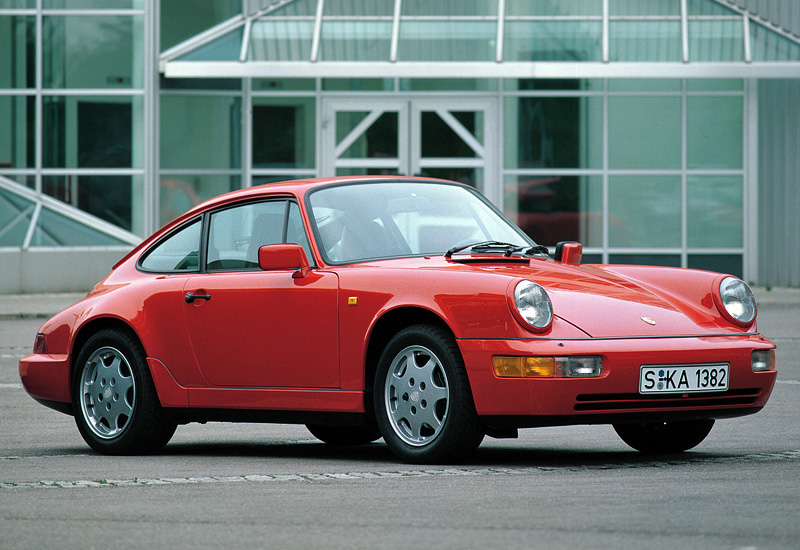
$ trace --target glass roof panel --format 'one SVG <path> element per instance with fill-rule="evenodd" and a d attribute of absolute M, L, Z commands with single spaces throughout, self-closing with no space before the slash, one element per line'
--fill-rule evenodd
<path fill-rule="evenodd" d="M 307 20 L 275 20 L 263 19 L 253 23 L 251 33 L 251 39 L 248 59 L 255 61 L 310 61 L 314 26 L 314 22 Z M 238 60 L 238 51 L 236 56 Z"/>
<path fill-rule="evenodd" d="M 129 244 L 106 234 L 46 208 L 41 211 L 31 242 L 31 247 L 65 246 L 117 246 Z"/>
<path fill-rule="evenodd" d="M 504 61 L 600 61 L 602 57 L 602 25 L 600 21 L 561 21 L 510 21 L 506 23 L 504 37 Z"/>
<path fill-rule="evenodd" d="M 492 21 L 462 20 L 415 20 L 403 19 L 401 21 L 398 57 L 400 61 L 454 62 L 473 61 L 494 61 L 496 57 L 496 45 L 497 23 Z"/>
<path fill-rule="evenodd" d="M 689 20 L 689 49 L 691 61 L 727 62 L 744 61 L 743 25 L 741 20 Z"/>
<path fill-rule="evenodd" d="M 645 1 L 637 0 L 609 0 L 609 16 L 680 16 L 680 0 L 649 0 Z"/>
<path fill-rule="evenodd" d="M 602 0 L 515 0 L 506 3 L 505 8 L 506 16 L 602 16 Z"/>
<path fill-rule="evenodd" d="M 325 21 L 322 27 L 320 45 L 320 60 L 329 61 L 385 61 L 389 59 L 391 46 L 392 24 L 391 20 L 387 21 L 337 20 L 333 21 Z"/>
<path fill-rule="evenodd" d="M 595 63 L 589 70 L 591 79 L 601 76 L 605 67 L 613 77 L 620 77 L 618 63 L 670 63 L 669 76 L 676 76 L 684 66 L 689 77 L 694 75 L 692 63 L 738 63 L 729 76 L 746 77 L 752 68 L 758 75 L 783 76 L 777 68 L 758 66 L 759 62 L 800 62 L 800 40 L 774 29 L 734 7 L 728 7 L 715 0 L 688 0 L 688 63 L 684 63 L 681 11 L 682 0 L 608 0 L 609 12 L 608 36 L 603 36 L 602 12 L 603 0 L 506 0 L 503 4 L 505 21 L 498 25 L 499 0 L 400 0 L 400 20 L 394 21 L 396 0 L 326 0 L 320 28 L 315 26 L 318 0 L 293 0 L 246 23 L 245 18 L 200 40 L 192 39 L 165 52 L 161 59 L 164 72 L 169 76 L 172 62 L 199 61 L 212 62 L 194 71 L 191 63 L 175 64 L 174 75 L 184 77 L 213 76 L 218 66 L 225 76 L 259 76 L 270 71 L 269 65 L 251 67 L 239 61 L 244 30 L 250 24 L 247 61 L 275 64 L 303 62 L 281 68 L 280 76 L 342 78 L 348 69 L 339 62 L 360 62 L 358 76 L 401 77 L 429 78 L 442 76 L 442 70 L 454 77 L 518 74 L 523 70 L 520 63 Z M 745 64 L 745 16 L 749 18 L 752 63 Z M 463 76 L 449 63 L 479 63 Z M 392 59 L 392 41 L 395 22 L 400 24 L 396 59 Z M 319 31 L 319 50 L 312 55 L 315 31 Z M 604 38 L 608 45 L 608 59 L 603 59 Z M 517 64 L 504 71 L 503 62 Z M 635 71 L 631 76 L 649 76 Z M 375 63 L 374 70 L 364 63 Z M 498 49 L 498 37 L 504 41 Z"/>
<path fill-rule="evenodd" d="M 241 27 L 237 29 L 195 49 L 180 57 L 180 61 L 225 61 L 238 60 L 239 58 L 243 36 L 243 30 Z"/>
<path fill-rule="evenodd" d="M 456 16 L 497 16 L 497 0 L 472 0 L 468 1 L 460 0 L 402 0 L 402 16 L 443 16 L 447 17 Z"/>
<path fill-rule="evenodd" d="M 609 56 L 611 61 L 630 62 L 680 62 L 682 57 L 681 48 L 681 32 L 680 21 L 666 20 L 645 21 L 635 20 L 633 21 L 611 21 L 609 25 Z"/>
<path fill-rule="evenodd" d="M 34 203 L 17 196 L 0 188 L 0 247 L 17 247 L 22 246 L 25 238 L 30 221 L 30 217 L 35 207 Z"/>

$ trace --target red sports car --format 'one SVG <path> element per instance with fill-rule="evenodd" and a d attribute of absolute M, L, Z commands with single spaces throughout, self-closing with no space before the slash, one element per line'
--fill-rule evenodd
<path fill-rule="evenodd" d="M 454 462 L 475 449 L 485 437 L 514 437 L 520 427 L 610 423 L 627 444 L 643 452 L 670 453 L 690 449 L 705 439 L 716 419 L 755 413 L 766 404 L 776 379 L 774 344 L 756 330 L 756 303 L 746 283 L 729 275 L 675 268 L 580 264 L 581 245 L 561 242 L 552 258 L 472 188 L 452 182 L 417 178 L 365 177 L 297 181 L 251 188 L 220 196 L 196 207 L 157 232 L 126 256 L 85 298 L 48 321 L 37 334 L 33 353 L 20 360 L 20 378 L 35 400 L 74 417 L 85 442 L 100 453 L 129 454 L 157 451 L 169 441 L 178 424 L 198 421 L 303 422 L 318 439 L 333 444 L 362 444 L 382 437 L 393 453 L 410 462 Z"/>

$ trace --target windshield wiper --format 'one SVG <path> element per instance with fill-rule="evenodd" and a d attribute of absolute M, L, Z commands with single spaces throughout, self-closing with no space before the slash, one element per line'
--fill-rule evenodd
<path fill-rule="evenodd" d="M 507 258 L 518 252 L 522 252 L 523 255 L 528 256 L 532 255 L 539 254 L 549 255 L 549 250 L 547 246 L 539 245 L 535 245 L 531 247 L 516 247 L 512 249 L 508 249 L 504 254 Z"/>
<path fill-rule="evenodd" d="M 455 246 L 451 248 L 445 253 L 445 257 L 449 259 L 455 253 L 468 249 L 475 251 L 490 251 L 497 250 L 505 252 L 509 250 L 513 250 L 519 248 L 517 245 L 505 242 L 495 241 L 483 241 L 461 246 Z"/>

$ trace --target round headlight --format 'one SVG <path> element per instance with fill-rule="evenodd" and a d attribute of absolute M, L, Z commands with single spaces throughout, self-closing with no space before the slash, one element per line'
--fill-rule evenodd
<path fill-rule="evenodd" d="M 726 312 L 737 322 L 744 325 L 752 323 L 756 316 L 757 309 L 754 296 L 748 285 L 739 279 L 734 277 L 726 277 L 720 283 L 719 291 L 722 304 Z"/>
<path fill-rule="evenodd" d="M 515 305 L 520 315 L 525 322 L 535 329 L 540 330 L 547 328 L 552 321 L 553 314 L 551 301 L 545 290 L 539 285 L 530 281 L 521 281 L 516 286 L 514 292 L 514 299 Z"/>

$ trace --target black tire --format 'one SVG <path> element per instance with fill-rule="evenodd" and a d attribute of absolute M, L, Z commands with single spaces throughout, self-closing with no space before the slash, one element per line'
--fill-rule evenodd
<path fill-rule="evenodd" d="M 642 423 L 619 423 L 612 426 L 623 441 L 631 447 L 644 453 L 653 454 L 664 454 L 679 453 L 690 449 L 701 443 L 711 431 L 715 421 L 711 419 L 697 419 L 682 421 Z"/>
<path fill-rule="evenodd" d="M 476 412 L 464 364 L 455 340 L 447 330 L 433 325 L 415 325 L 402 330 L 391 339 L 382 354 L 376 372 L 374 390 L 374 411 L 378 426 L 389 449 L 403 460 L 414 463 L 438 463 L 463 461 L 479 446 L 485 434 L 480 420 Z"/>
<path fill-rule="evenodd" d="M 306 426 L 310 433 L 321 441 L 334 446 L 347 446 L 367 444 L 375 441 L 381 438 L 381 434 L 376 426 L 365 427 L 363 426 L 336 426 L 312 424 L 307 424 Z"/>
<path fill-rule="evenodd" d="M 73 373 L 73 411 L 78 429 L 88 445 L 99 453 L 112 455 L 145 454 L 154 452 L 164 447 L 175 432 L 177 424 L 168 418 L 161 406 L 146 362 L 144 350 L 138 340 L 127 332 L 114 329 L 106 329 L 97 333 L 90 338 L 78 354 Z"/>

